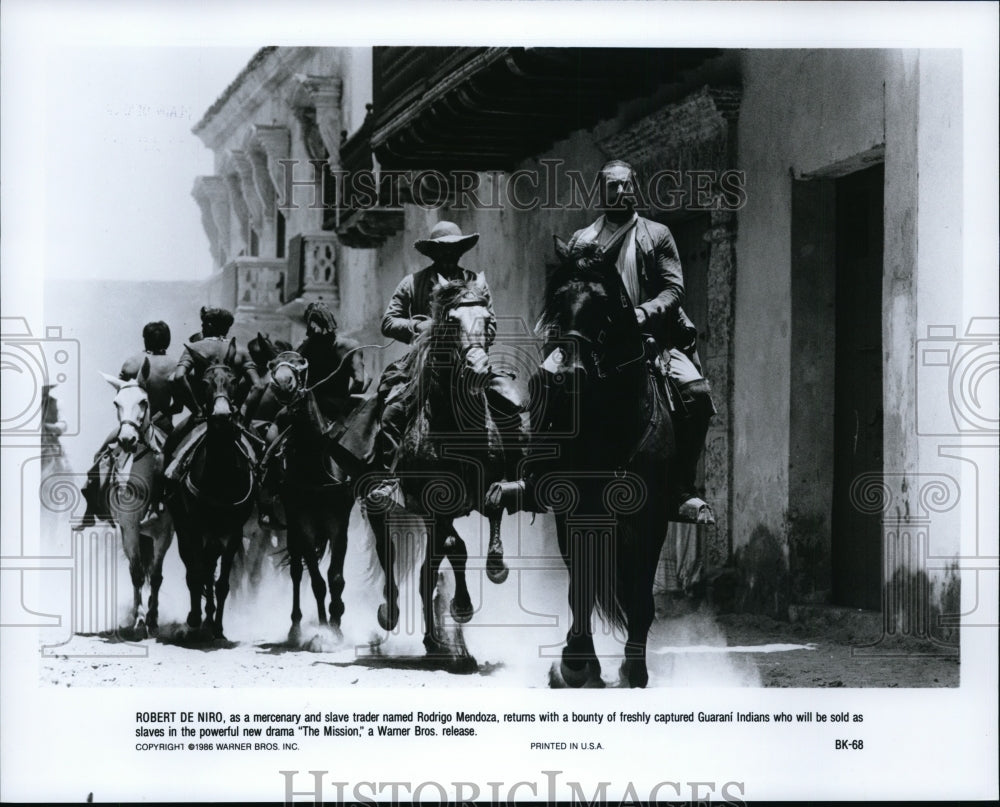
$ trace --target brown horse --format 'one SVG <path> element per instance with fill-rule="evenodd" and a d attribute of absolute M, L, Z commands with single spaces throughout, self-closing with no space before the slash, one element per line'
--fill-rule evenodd
<path fill-rule="evenodd" d="M 173 517 L 191 601 L 187 622 L 189 629 L 201 628 L 215 638 L 223 638 L 223 613 L 230 586 L 229 578 L 234 556 L 242 544 L 243 527 L 253 509 L 256 487 L 254 443 L 246 434 L 238 420 L 238 411 L 233 402 L 237 384 L 234 369 L 236 346 L 232 339 L 222 361 L 216 361 L 199 351 L 196 345 L 187 346 L 200 372 L 201 388 L 195 391 L 208 414 L 187 439 L 192 441 L 186 468 L 168 493 L 167 505 Z M 202 626 L 202 600 L 204 596 L 206 622 Z M 217 581 L 214 575 L 221 556 L 221 567 Z"/>
<path fill-rule="evenodd" d="M 274 444 L 262 464 L 271 467 L 276 461 L 280 466 L 280 492 L 287 522 L 287 551 L 293 587 L 292 625 L 289 634 L 289 641 L 299 641 L 301 616 L 299 592 L 304 563 L 309 572 L 321 627 L 328 624 L 325 604 L 327 587 L 318 565 L 329 545 L 331 557 L 327 575 L 330 596 L 329 623 L 338 639 L 341 635 L 340 624 L 345 608 L 342 595 L 345 585 L 343 570 L 347 546 L 347 526 L 355 498 L 351 483 L 343 469 L 332 459 L 326 437 L 331 427 L 319 407 L 312 390 L 304 384 L 309 364 L 295 351 L 280 352 L 269 364 L 271 389 L 283 407 L 276 424 L 283 429 L 281 437 Z"/>
<path fill-rule="evenodd" d="M 484 324 L 490 315 L 487 301 L 472 283 L 454 282 L 440 286 L 434 294 L 432 327 L 419 338 L 401 369 L 408 379 L 392 397 L 405 405 L 407 416 L 394 473 L 398 480 L 402 505 L 380 487 L 365 496 L 366 513 L 374 533 L 379 562 L 385 575 L 384 601 L 378 608 L 378 621 L 384 630 L 394 630 L 399 618 L 398 591 L 394 568 L 397 550 L 394 539 L 405 539 L 409 531 L 400 527 L 399 511 L 421 519 L 428 538 L 419 580 L 424 620 L 424 645 L 429 654 L 450 653 L 435 618 L 433 595 L 441 562 L 447 558 L 455 576 L 455 593 L 449 608 L 457 623 L 469 622 L 474 612 L 466 581 L 468 553 L 465 543 L 454 527 L 454 520 L 476 510 L 482 512 L 485 493 L 492 482 L 503 478 L 507 449 L 494 423 L 486 393 L 493 374 L 489 365 Z M 501 582 L 507 576 L 499 541 L 499 515 L 491 519 L 491 547 L 486 570 L 494 582 Z M 420 552 L 399 553 L 414 563 Z"/>
<path fill-rule="evenodd" d="M 672 489 L 675 446 L 668 399 L 636 320 L 633 308 L 611 257 L 589 244 L 570 254 L 564 242 L 555 239 L 561 264 L 548 284 L 541 323 L 545 358 L 530 382 L 530 408 L 533 460 L 526 461 L 527 474 L 518 484 L 495 484 L 488 497 L 489 506 L 553 511 L 555 515 L 559 547 L 570 577 L 568 595 L 572 619 L 560 665 L 561 676 L 569 686 L 602 685 L 591 625 L 595 604 L 612 626 L 625 630 L 624 659 L 620 672 L 623 683 L 637 688 L 647 685 L 646 642 L 654 616 L 652 585 L 669 518 L 667 490 Z"/>

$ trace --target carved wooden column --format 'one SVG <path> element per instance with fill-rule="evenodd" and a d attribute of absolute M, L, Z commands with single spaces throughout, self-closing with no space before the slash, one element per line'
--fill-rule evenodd
<path fill-rule="evenodd" d="M 271 126 L 257 124 L 252 127 L 254 142 L 263 152 L 266 157 L 266 165 L 274 191 L 278 196 L 280 203 L 285 203 L 279 198 L 284 186 L 284 169 L 280 161 L 289 159 L 290 153 L 290 132 L 286 126 Z"/>
<path fill-rule="evenodd" d="M 733 422 L 732 413 L 733 391 L 733 350 L 732 337 L 735 319 L 736 257 L 735 249 L 736 217 L 734 212 L 718 210 L 711 213 L 711 229 L 703 236 L 710 245 L 707 294 L 708 310 L 707 336 L 701 343 L 699 350 L 705 375 L 710 381 L 718 414 L 712 419 L 706 440 L 704 465 L 706 494 L 715 506 L 716 528 L 709 531 L 707 541 L 707 559 L 709 568 L 717 568 L 730 561 L 730 536 L 733 501 Z"/>
<path fill-rule="evenodd" d="M 230 256 L 248 253 L 249 241 L 246 229 L 250 220 L 250 214 L 243 193 L 240 177 L 236 172 L 235 167 L 231 167 L 223 176 L 226 188 L 230 209 L 237 219 L 238 225 L 236 232 L 231 234 L 230 249 Z"/>
<path fill-rule="evenodd" d="M 250 156 L 242 150 L 232 150 L 229 156 L 238 176 L 240 191 L 249 215 L 251 225 L 258 235 L 258 243 L 265 241 L 267 232 L 267 223 L 264 205 L 255 187 L 253 166 Z"/>
<path fill-rule="evenodd" d="M 307 105 L 315 109 L 315 123 L 326 151 L 329 168 L 335 171 L 340 169 L 342 80 L 338 77 L 297 74 L 301 89 L 300 97 L 307 99 Z"/>

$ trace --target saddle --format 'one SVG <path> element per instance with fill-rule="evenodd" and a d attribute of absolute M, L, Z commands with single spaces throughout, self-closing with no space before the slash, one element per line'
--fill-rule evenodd
<path fill-rule="evenodd" d="M 134 462 L 152 451 L 157 464 L 155 475 L 162 472 L 164 434 L 158 427 L 151 426 L 146 436 L 146 442 L 136 454 L 117 453 L 117 442 L 112 442 L 96 457 L 95 468 L 97 476 L 97 500 L 89 503 L 97 518 L 108 521 L 113 520 L 110 504 L 110 500 L 114 490 L 123 489 L 127 485 Z M 158 517 L 162 502 L 149 499 L 139 519 L 144 523 Z M 85 487 L 84 492 L 85 498 L 90 498 Z"/>
<path fill-rule="evenodd" d="M 164 476 L 168 481 L 175 482 L 183 478 L 189 470 L 198 449 L 203 443 L 207 435 L 208 428 L 207 423 L 202 422 L 195 425 L 193 429 L 181 440 L 174 453 L 174 457 L 166 469 Z M 238 438 L 238 444 L 242 452 L 252 466 L 256 464 L 256 449 L 253 441 L 258 439 L 242 428 Z"/>

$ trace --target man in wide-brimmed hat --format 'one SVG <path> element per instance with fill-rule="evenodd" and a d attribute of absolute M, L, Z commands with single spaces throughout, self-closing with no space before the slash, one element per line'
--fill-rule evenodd
<path fill-rule="evenodd" d="M 487 348 L 492 344 L 496 331 L 496 321 L 489 288 L 484 275 L 462 268 L 458 260 L 479 241 L 478 233 L 464 234 L 455 223 L 443 221 L 435 225 L 427 238 L 415 242 L 414 247 L 433 261 L 431 265 L 403 278 L 395 289 L 380 326 L 384 335 L 407 344 L 432 326 L 431 300 L 435 289 L 449 282 L 462 281 L 472 284 L 486 301 L 490 316 L 484 324 Z M 363 465 L 380 467 L 391 475 L 410 412 L 402 391 L 409 378 L 408 363 L 405 357 L 387 366 L 380 379 L 377 396 L 361 409 L 342 440 L 341 446 L 349 456 Z M 521 404 L 508 376 L 494 373 L 486 387 L 485 394 L 495 423 L 502 434 L 519 434 Z M 372 494 L 377 497 L 394 484 L 390 478 Z"/>
<path fill-rule="evenodd" d="M 432 265 L 404 277 L 395 290 L 382 320 L 381 329 L 385 336 L 410 344 L 417 334 L 430 327 L 430 298 L 435 288 L 443 283 L 462 280 L 473 283 L 490 299 L 490 291 L 483 274 L 464 269 L 458 263 L 459 259 L 478 242 L 479 233 L 465 235 L 457 225 L 451 222 L 441 221 L 433 227 L 428 238 L 416 241 L 414 247 L 433 261 Z M 491 317 L 487 325 L 487 341 L 491 344 L 495 330 L 495 320 L 490 307 Z"/>
<path fill-rule="evenodd" d="M 436 288 L 448 282 L 463 281 L 473 283 L 489 302 L 490 319 L 484 324 L 487 346 L 492 344 L 496 328 L 489 287 L 483 274 L 462 268 L 459 264 L 460 258 L 477 244 L 479 233 L 463 234 L 457 224 L 441 220 L 432 229 L 428 238 L 415 241 L 414 247 L 433 261 L 431 265 L 403 278 L 394 292 L 385 312 L 381 326 L 383 335 L 408 344 L 431 326 L 431 297 Z M 408 379 L 405 362 L 401 360 L 388 365 L 381 378 L 377 394 L 382 403 L 379 435 L 377 439 L 376 461 L 388 470 L 392 468 L 407 420 L 406 404 L 397 392 Z"/>

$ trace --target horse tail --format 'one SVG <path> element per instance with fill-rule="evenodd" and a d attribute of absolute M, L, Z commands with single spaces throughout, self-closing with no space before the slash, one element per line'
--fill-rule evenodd
<path fill-rule="evenodd" d="M 363 569 L 362 574 L 363 584 L 365 588 L 373 587 L 378 584 L 382 571 L 376 548 L 376 538 L 373 527 L 369 521 L 366 510 L 363 506 L 361 510 L 364 527 L 363 532 L 364 538 L 361 544 Z"/>
<path fill-rule="evenodd" d="M 140 559 L 146 580 L 148 581 L 152 570 L 154 540 L 152 536 L 145 532 L 140 531 L 139 538 L 139 553 Z"/>
<path fill-rule="evenodd" d="M 426 528 L 422 519 L 399 508 L 393 508 L 383 516 L 394 547 L 394 558 L 393 569 L 397 584 L 401 584 L 404 579 L 411 578 L 416 581 L 420 567 L 426 557 Z M 363 586 L 381 586 L 384 574 L 378 554 L 376 543 L 379 539 L 365 509 L 362 508 L 365 539 L 362 543 L 363 561 L 364 565 Z"/>
<path fill-rule="evenodd" d="M 593 559 L 592 572 L 598 611 L 612 629 L 624 631 L 627 627 L 626 607 L 623 598 L 628 589 L 634 582 L 627 579 L 626 548 L 633 538 L 630 524 L 626 521 L 619 521 L 615 528 L 598 527 L 600 538 L 596 541 L 596 555 Z"/>

